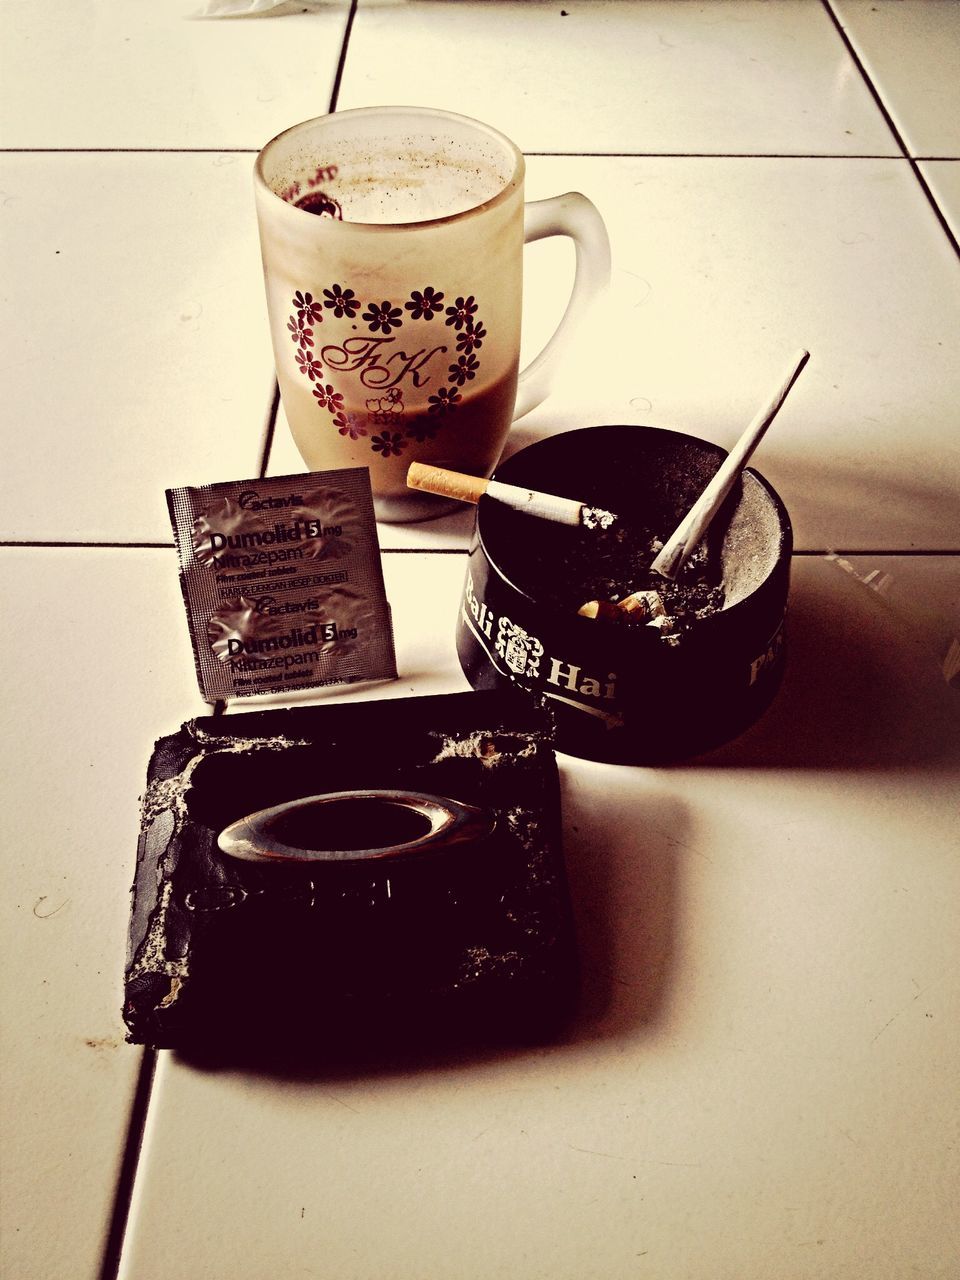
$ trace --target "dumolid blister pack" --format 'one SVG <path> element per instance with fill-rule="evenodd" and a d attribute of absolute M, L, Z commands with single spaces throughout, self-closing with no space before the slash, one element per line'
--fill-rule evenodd
<path fill-rule="evenodd" d="M 166 490 L 167 501 L 180 559 L 180 575 L 201 692 L 208 701 L 359 681 L 396 678 L 396 667 L 390 611 L 386 600 L 368 470 L 355 468 Z"/>

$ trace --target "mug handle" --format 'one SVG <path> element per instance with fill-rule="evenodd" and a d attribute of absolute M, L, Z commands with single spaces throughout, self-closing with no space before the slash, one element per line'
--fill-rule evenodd
<path fill-rule="evenodd" d="M 576 251 L 576 269 L 572 291 L 565 312 L 552 336 L 544 348 L 520 374 L 513 420 L 519 419 L 541 403 L 548 393 L 557 364 L 568 344 L 574 329 L 592 303 L 609 282 L 611 261 L 609 238 L 600 213 L 591 201 L 577 191 L 526 203 L 524 207 L 524 242 L 528 243 L 553 235 L 568 235 L 573 239 Z"/>

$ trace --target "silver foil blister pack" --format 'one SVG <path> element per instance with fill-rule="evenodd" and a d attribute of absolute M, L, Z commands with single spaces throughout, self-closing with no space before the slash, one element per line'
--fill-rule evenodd
<path fill-rule="evenodd" d="M 396 666 L 390 612 L 386 599 L 368 471 L 365 467 L 169 489 L 166 496 L 180 560 L 180 575 L 200 688 L 207 701 L 288 691 L 332 684 L 395 678 Z"/>

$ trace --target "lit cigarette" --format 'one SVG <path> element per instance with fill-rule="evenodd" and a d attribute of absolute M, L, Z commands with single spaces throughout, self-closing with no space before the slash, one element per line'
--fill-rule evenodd
<path fill-rule="evenodd" d="M 481 477 L 477 477 L 419 463 L 412 463 L 407 474 L 408 487 L 475 505 L 483 495 L 512 508 L 553 522 L 593 529 L 607 529 L 615 522 L 616 516 L 609 512 L 577 501 Z"/>

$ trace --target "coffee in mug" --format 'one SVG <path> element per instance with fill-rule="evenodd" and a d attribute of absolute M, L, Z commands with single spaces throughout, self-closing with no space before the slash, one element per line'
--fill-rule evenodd
<path fill-rule="evenodd" d="M 487 476 L 498 459 L 510 424 L 546 396 L 552 371 L 580 312 L 607 281 L 610 249 L 600 214 L 584 196 L 573 193 L 523 205 L 524 157 L 510 140 L 484 124 L 450 113 L 406 106 L 338 112 L 294 126 L 266 144 L 255 165 L 255 188 L 271 332 L 285 413 L 298 450 L 310 470 L 363 466 L 369 469 L 378 518 L 403 522 L 438 514 L 450 504 L 406 487 L 407 466 L 416 461 Z M 571 235 L 577 244 L 577 275 L 568 311 L 547 347 L 521 375 L 519 368 L 523 244 L 553 234 Z"/>

